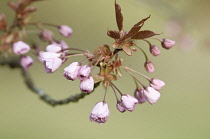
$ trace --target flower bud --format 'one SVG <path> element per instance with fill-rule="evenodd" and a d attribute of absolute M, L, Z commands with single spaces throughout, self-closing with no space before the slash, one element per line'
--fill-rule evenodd
<path fill-rule="evenodd" d="M 122 112 L 122 113 L 126 111 L 126 108 L 123 106 L 121 101 L 119 101 L 116 105 L 117 109 L 121 112 Z"/>
<path fill-rule="evenodd" d="M 138 102 L 138 100 L 137 99 L 133 97 L 128 94 L 124 94 L 126 95 L 122 95 L 121 100 L 122 104 L 126 110 L 127 109 L 129 111 L 133 111 L 134 109 L 134 108 Z"/>
<path fill-rule="evenodd" d="M 46 58 L 48 59 L 44 59 L 43 62 L 45 66 L 45 70 L 47 73 L 51 73 L 56 71 L 62 64 L 62 60 L 59 58 Z"/>
<path fill-rule="evenodd" d="M 82 65 L 78 72 L 78 77 L 80 80 L 84 80 L 85 78 L 89 77 L 91 70 L 90 66 L 86 65 L 83 66 Z"/>
<path fill-rule="evenodd" d="M 60 54 L 52 52 L 43 52 L 42 55 L 42 59 L 45 66 L 46 72 L 49 73 L 53 72 L 58 69 L 61 65 L 62 63 L 62 59 L 58 58 L 60 57 Z"/>
<path fill-rule="evenodd" d="M 108 104 L 104 102 L 98 102 L 94 107 L 92 110 L 90 117 L 90 121 L 101 124 L 106 122 L 107 121 L 110 114 L 110 111 L 108 107 Z"/>
<path fill-rule="evenodd" d="M 93 91 L 94 87 L 94 79 L 92 77 L 89 77 L 85 78 L 85 79 L 81 81 L 80 86 L 80 90 L 85 93 L 89 93 Z"/>
<path fill-rule="evenodd" d="M 81 66 L 80 65 L 78 62 L 73 62 L 73 63 L 69 65 L 69 66 L 64 69 L 64 77 L 69 80 L 75 80 L 77 78 L 78 72 Z"/>
<path fill-rule="evenodd" d="M 62 40 L 58 43 L 61 45 L 62 49 L 66 49 L 69 48 L 68 44 L 64 41 Z M 67 49 L 67 51 L 68 51 L 68 50 Z M 66 51 L 65 50 L 65 52 L 66 52 Z"/>
<path fill-rule="evenodd" d="M 146 87 L 144 91 L 144 94 L 150 104 L 153 104 L 157 102 L 160 97 L 160 93 L 153 88 L 151 87 Z"/>
<path fill-rule="evenodd" d="M 72 30 L 70 27 L 65 25 L 61 25 L 60 27 L 59 25 L 59 30 L 60 34 L 64 36 L 65 37 L 70 37 L 71 36 L 73 31 Z"/>
<path fill-rule="evenodd" d="M 28 52 L 29 52 L 30 48 L 29 45 L 22 41 L 17 41 L 19 42 L 15 42 L 13 45 L 13 50 L 15 54 L 20 55 L 24 54 Z"/>
<path fill-rule="evenodd" d="M 162 81 L 156 78 L 152 78 L 154 79 L 151 79 L 150 84 L 151 87 L 158 91 L 164 86 L 165 86 L 165 83 Z"/>
<path fill-rule="evenodd" d="M 134 93 L 135 98 L 139 101 L 137 102 L 141 104 L 143 103 L 147 100 L 144 94 L 144 89 L 140 88 L 137 88 Z"/>
<path fill-rule="evenodd" d="M 20 60 L 20 64 L 25 71 L 27 71 L 29 68 L 33 63 L 33 59 L 29 56 L 22 56 Z"/>
<path fill-rule="evenodd" d="M 51 44 L 47 46 L 46 49 L 47 52 L 54 52 L 57 53 L 55 52 L 60 52 L 62 48 L 61 47 L 59 44 Z"/>
<path fill-rule="evenodd" d="M 52 41 L 53 40 L 53 36 L 54 36 L 53 32 L 45 29 L 44 28 L 41 32 L 40 37 L 42 39 L 45 41 Z"/>
<path fill-rule="evenodd" d="M 175 45 L 175 41 L 174 41 L 167 39 L 163 39 L 161 43 L 162 47 L 166 49 L 169 49 Z"/>
<path fill-rule="evenodd" d="M 150 47 L 150 51 L 152 55 L 157 56 L 160 54 L 160 50 L 157 46 L 153 45 Z"/>
<path fill-rule="evenodd" d="M 154 72 L 155 69 L 154 64 L 150 61 L 146 61 L 144 65 L 145 68 L 148 73 L 150 73 Z"/>

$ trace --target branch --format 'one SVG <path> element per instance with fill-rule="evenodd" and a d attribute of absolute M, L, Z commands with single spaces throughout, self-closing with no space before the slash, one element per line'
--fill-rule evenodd
<path fill-rule="evenodd" d="M 41 100 L 50 105 L 53 106 L 61 105 L 66 104 L 73 102 L 77 102 L 81 99 L 88 95 L 90 94 L 86 94 L 82 92 L 79 94 L 74 95 L 70 96 L 67 98 L 60 100 L 56 100 L 54 99 L 50 96 L 44 92 L 45 91 L 41 89 L 36 86 L 30 76 L 28 72 L 24 71 L 20 65 L 19 64 L 19 60 L 16 59 L 18 58 L 14 58 L 10 59 L 0 59 L 0 65 L 8 65 L 12 68 L 19 68 L 21 69 L 21 73 L 25 83 L 28 88 L 33 92 L 39 96 Z M 94 89 L 99 86 L 100 83 L 96 83 L 94 86 Z"/>

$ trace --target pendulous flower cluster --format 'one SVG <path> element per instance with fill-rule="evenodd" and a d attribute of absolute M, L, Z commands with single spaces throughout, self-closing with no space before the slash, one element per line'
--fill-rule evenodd
<path fill-rule="evenodd" d="M 65 37 L 70 37 L 72 34 L 72 29 L 65 25 L 59 26 L 47 23 L 35 22 L 25 22 L 25 19 L 30 12 L 35 12 L 32 10 L 17 20 L 19 22 L 9 29 L 9 32 L 5 32 L 1 40 L 7 40 L 10 35 L 16 36 L 8 41 L 2 41 L 3 43 L 1 50 L 5 49 L 12 44 L 13 51 L 16 55 L 20 55 L 20 64 L 25 71 L 27 71 L 33 63 L 33 59 L 30 56 L 26 55 L 31 49 L 34 50 L 37 58 L 44 66 L 46 73 L 52 73 L 59 69 L 63 63 L 67 62 L 70 57 L 79 56 L 85 56 L 84 60 L 71 63 L 70 65 L 64 68 L 63 76 L 68 80 L 73 81 L 77 79 L 81 81 L 79 87 L 83 93 L 88 94 L 94 91 L 94 85 L 100 83 L 105 90 L 102 100 L 96 103 L 90 115 L 90 121 L 101 124 L 106 122 L 111 114 L 107 103 L 106 102 L 106 96 L 108 88 L 111 88 L 116 98 L 116 108 L 121 112 L 129 111 L 132 112 L 135 108 L 137 104 L 141 104 L 147 101 L 151 104 L 155 104 L 160 98 L 160 90 L 166 85 L 162 80 L 155 78 L 150 78 L 140 72 L 123 65 L 123 59 L 119 57 L 119 53 L 124 53 L 131 57 L 134 52 L 141 51 L 145 57 L 145 61 L 143 65 L 145 69 L 148 73 L 152 73 L 155 71 L 155 67 L 151 60 L 149 60 L 148 56 L 144 50 L 137 45 L 136 41 L 140 40 L 148 44 L 150 53 L 154 56 L 160 55 L 160 48 L 156 45 L 152 44 L 149 39 L 154 39 L 160 42 L 161 47 L 168 50 L 175 45 L 175 41 L 167 39 L 160 39 L 155 36 L 161 35 L 149 30 L 141 30 L 144 24 L 150 17 L 150 15 L 137 23 L 128 31 L 123 31 L 123 18 L 120 6 L 115 2 L 115 7 L 116 19 L 118 30 L 109 30 L 106 34 L 115 40 L 112 45 L 101 45 L 92 53 L 86 50 L 82 50 L 77 48 L 69 48 L 67 44 L 62 40 L 58 41 L 56 40 L 53 32 L 43 27 L 43 25 L 56 27 L 59 31 L 59 33 Z M 14 30 L 15 27 L 22 28 L 28 25 L 33 25 L 38 27 L 42 26 L 38 35 L 42 40 L 48 42 L 47 49 L 43 51 L 38 45 L 34 45 L 31 47 L 20 39 L 16 39 L 20 36 Z M 123 76 L 122 75 L 121 70 L 125 70 L 133 79 L 133 80 L 136 85 L 133 95 L 124 93 L 113 83 Z M 29 4 L 39 0 L 27 0 L 28 4 L 21 1 L 16 2 L 18 3 L 11 3 L 9 4 L 17 14 L 23 15 L 22 12 L 28 9 Z M 0 16 L 0 29 L 4 29 L 7 28 L 4 14 Z M 95 68 L 99 68 L 99 73 L 95 75 L 92 75 Z M 139 79 L 141 78 L 148 81 L 148 85 L 146 85 Z M 21 6 L 25 4 L 22 8 Z"/>

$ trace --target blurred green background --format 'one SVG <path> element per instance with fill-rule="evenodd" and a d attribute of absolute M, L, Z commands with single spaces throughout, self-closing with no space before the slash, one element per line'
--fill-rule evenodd
<path fill-rule="evenodd" d="M 104 91 L 102 87 L 98 87 L 93 93 L 77 103 L 56 107 L 52 107 L 42 102 L 35 94 L 28 90 L 24 84 L 18 69 L 13 70 L 5 66 L 0 66 L 0 139 L 49 139 L 86 138 L 97 139 L 117 138 L 124 139 L 131 138 L 154 139 L 210 139 L 210 104 L 209 73 L 210 69 L 209 62 L 210 56 L 209 25 L 210 21 L 209 16 L 209 11 L 210 1 L 206 0 L 199 1 L 193 0 L 188 0 L 184 1 L 178 0 L 117 0 L 121 6 L 124 17 L 124 29 L 129 30 L 132 25 L 151 14 L 151 18 L 145 23 L 143 29 L 148 29 L 159 33 L 163 32 L 160 38 L 168 38 L 176 41 L 177 45 L 170 50 L 161 49 L 161 55 L 157 57 L 149 55 L 150 59 L 156 64 L 156 72 L 149 75 L 143 69 L 144 58 L 142 54 L 137 51 L 131 58 L 123 54 L 120 57 L 124 57 L 125 63 L 133 68 L 142 72 L 149 76 L 158 78 L 166 82 L 166 86 L 161 91 L 161 98 L 154 106 L 147 103 L 137 106 L 133 112 L 120 113 L 115 107 L 116 104 L 112 90 L 108 90 L 107 102 L 111 111 L 111 114 L 107 123 L 100 125 L 93 123 L 89 121 L 89 116 L 95 103 L 103 99 Z M 114 4 L 114 0 L 47 0 L 33 5 L 38 8 L 38 12 L 33 16 L 38 20 L 58 24 L 66 24 L 73 28 L 73 36 L 68 39 L 64 39 L 71 47 L 83 48 L 92 51 L 97 47 L 104 44 L 112 44 L 113 40 L 106 35 L 108 29 L 117 29 L 115 21 Z M 64 67 L 74 61 L 79 61 L 83 58 L 72 58 L 57 71 L 53 74 L 46 74 L 42 65 L 37 62 L 31 67 L 30 72 L 36 84 L 57 99 L 61 99 L 79 92 L 79 81 L 69 82 L 62 75 Z M 133 94 L 135 87 L 133 79 L 126 75 L 117 81 L 116 85 L 125 93 Z M 0 0 L 0 13 L 5 13 L 8 20 L 12 20 L 13 14 L 7 6 L 7 0 Z M 140 40 L 138 44 L 149 54 L 148 45 Z M 28 37 L 28 42 L 37 41 L 33 34 Z M 63 39 L 58 33 L 56 35 L 59 39 Z M 159 42 L 153 41 L 159 46 Z M 42 43 L 43 47 L 47 44 Z"/>

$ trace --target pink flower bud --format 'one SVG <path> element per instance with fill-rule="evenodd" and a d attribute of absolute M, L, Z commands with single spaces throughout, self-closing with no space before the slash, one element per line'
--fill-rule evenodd
<path fill-rule="evenodd" d="M 92 77 L 89 77 L 85 78 L 85 79 L 81 81 L 80 86 L 80 90 L 85 93 L 89 93 L 93 91 L 94 87 L 94 79 Z"/>
<path fill-rule="evenodd" d="M 134 93 L 135 98 L 139 101 L 137 102 L 141 104 L 143 103 L 147 100 L 144 94 L 144 89 L 140 88 L 137 88 Z"/>
<path fill-rule="evenodd" d="M 26 72 L 33 63 L 33 59 L 29 56 L 22 56 L 20 60 L 20 64 L 23 68 Z"/>
<path fill-rule="evenodd" d="M 126 95 L 122 95 L 121 100 L 123 106 L 129 111 L 133 111 L 134 109 L 134 108 L 138 102 L 138 100 L 137 99 L 133 97 L 128 94 L 124 94 Z"/>
<path fill-rule="evenodd" d="M 69 80 L 75 80 L 77 78 L 78 72 L 81 66 L 80 65 L 78 62 L 73 62 L 73 63 L 69 65 L 69 66 L 64 69 L 64 77 Z"/>
<path fill-rule="evenodd" d="M 150 73 L 154 72 L 155 69 L 154 64 L 150 61 L 146 61 L 144 65 L 145 68 L 148 73 Z"/>
<path fill-rule="evenodd" d="M 65 37 L 70 37 L 71 36 L 73 31 L 72 30 L 70 27 L 65 25 L 61 25 L 60 27 L 59 25 L 59 30 L 60 34 L 64 36 Z"/>
<path fill-rule="evenodd" d="M 119 101 L 116 105 L 117 109 L 121 112 L 122 112 L 122 113 L 126 111 L 126 108 L 123 106 L 121 101 Z"/>
<path fill-rule="evenodd" d="M 51 44 L 47 46 L 46 49 L 47 52 L 56 52 L 54 53 L 59 52 L 60 52 L 62 48 L 61 49 L 61 45 L 57 44 Z"/>
<path fill-rule="evenodd" d="M 165 83 L 162 81 L 156 78 L 152 78 L 154 79 L 151 79 L 150 84 L 151 87 L 158 91 L 164 86 L 165 86 Z"/>
<path fill-rule="evenodd" d="M 13 45 L 13 50 L 15 54 L 20 55 L 24 54 L 28 52 L 29 52 L 30 48 L 29 45 L 22 41 L 17 41 L 19 42 L 15 42 Z"/>
<path fill-rule="evenodd" d="M 157 102 L 160 97 L 160 93 L 153 88 L 151 87 L 146 87 L 144 91 L 144 94 L 150 104 L 153 104 Z"/>
<path fill-rule="evenodd" d="M 108 104 L 104 102 L 98 102 L 94 107 L 92 110 L 90 117 L 90 121 L 101 124 L 106 122 L 107 121 L 110 114 L 110 111 L 108 107 Z"/>
<path fill-rule="evenodd" d="M 91 70 L 90 66 L 86 65 L 83 66 L 82 65 L 78 72 L 78 77 L 80 80 L 84 80 L 85 78 L 89 77 Z"/>
<path fill-rule="evenodd" d="M 167 39 L 163 39 L 161 43 L 162 47 L 166 49 L 169 49 L 175 45 L 175 41 L 174 41 Z"/>
<path fill-rule="evenodd" d="M 42 54 L 42 59 L 45 66 L 46 72 L 49 73 L 53 72 L 58 69 L 61 65 L 62 63 L 62 59 L 58 58 L 60 57 L 60 54 L 52 52 L 45 52 L 43 53 Z"/>
<path fill-rule="evenodd" d="M 66 49 L 69 48 L 68 44 L 64 41 L 62 40 L 59 42 L 62 48 L 62 49 Z"/>
<path fill-rule="evenodd" d="M 152 55 L 157 56 L 160 54 L 160 50 L 157 46 L 153 45 L 150 47 L 150 51 Z"/>
<path fill-rule="evenodd" d="M 51 73 L 56 71 L 62 64 L 62 60 L 59 58 L 47 58 L 49 59 L 44 59 L 43 61 L 45 66 L 45 70 L 47 73 Z"/>
<path fill-rule="evenodd" d="M 45 41 L 52 41 L 54 36 L 53 32 L 45 29 L 41 31 L 40 38 L 44 40 Z"/>

